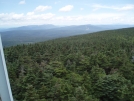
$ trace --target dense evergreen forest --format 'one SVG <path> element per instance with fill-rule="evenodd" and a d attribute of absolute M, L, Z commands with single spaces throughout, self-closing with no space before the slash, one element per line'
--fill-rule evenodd
<path fill-rule="evenodd" d="M 134 101 L 134 28 L 127 28 L 123 29 L 104 31 L 98 32 L 90 34 L 80 35 L 66 38 L 62 38 L 44 42 L 34 44 L 24 45 L 20 45 L 9 47 L 4 49 L 7 66 L 11 85 L 14 98 L 17 101 Z"/>

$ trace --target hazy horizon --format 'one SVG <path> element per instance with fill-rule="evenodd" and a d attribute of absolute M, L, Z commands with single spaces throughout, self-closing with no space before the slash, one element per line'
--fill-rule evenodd
<path fill-rule="evenodd" d="M 84 24 L 74 25 L 76 24 L 68 25 L 62 25 L 48 24 L 37 24 L 39 25 L 34 24 L 32 25 L 25 25 L 15 26 L 5 27 L 7 26 L 3 27 L 0 27 L 0 29 L 5 29 L 16 28 L 30 26 L 34 26 L 47 25 L 52 25 L 60 27 L 64 27 L 71 26 L 75 26 L 88 25 L 99 26 L 103 25 L 101 26 L 105 25 L 103 26 L 107 25 L 111 25 L 112 27 L 112 25 L 119 26 L 124 26 L 122 25 L 126 26 L 124 25 L 129 26 L 130 26 L 134 27 L 134 24 L 97 24 L 99 25 L 95 24 Z"/>

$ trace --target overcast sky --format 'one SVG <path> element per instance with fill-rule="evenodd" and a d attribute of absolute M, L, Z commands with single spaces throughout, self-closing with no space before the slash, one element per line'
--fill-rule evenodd
<path fill-rule="evenodd" d="M 64 25 L 74 25 L 91 24 L 95 24 L 93 25 L 100 24 L 134 24 L 134 0 L 0 0 L 0 28 L 9 27 L 21 26 L 26 25 L 36 25 L 45 24 Z"/>

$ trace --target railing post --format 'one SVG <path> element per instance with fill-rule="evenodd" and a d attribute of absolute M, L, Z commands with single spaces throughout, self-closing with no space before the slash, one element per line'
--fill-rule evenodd
<path fill-rule="evenodd" d="M 5 61 L 3 49 L 1 38 L 1 35 L 0 37 L 0 101 L 13 101 L 13 99 L 10 85 L 9 78 L 8 79 L 8 74 Z"/>

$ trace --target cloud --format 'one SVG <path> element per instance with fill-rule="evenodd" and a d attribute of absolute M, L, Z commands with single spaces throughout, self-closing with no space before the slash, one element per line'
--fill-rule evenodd
<path fill-rule="evenodd" d="M 91 6 L 95 9 L 92 9 L 95 11 L 101 9 L 111 9 L 120 11 L 133 10 L 134 9 L 134 5 L 130 4 L 120 7 L 114 6 L 109 6 L 97 4 L 95 4 Z"/>
<path fill-rule="evenodd" d="M 4 22 L 5 21 L 12 21 L 17 20 L 15 21 L 20 20 L 23 18 L 24 14 L 23 13 L 19 14 L 11 13 L 3 13 L 1 14 L 0 15 L 0 20 Z"/>
<path fill-rule="evenodd" d="M 34 15 L 34 12 L 29 12 L 26 14 L 30 16 Z"/>
<path fill-rule="evenodd" d="M 59 2 L 61 1 L 57 1 L 57 2 L 54 3 L 56 4 L 61 3 Z"/>
<path fill-rule="evenodd" d="M 68 5 L 66 6 L 65 6 L 59 9 L 59 11 L 63 12 L 67 12 L 72 10 L 73 9 L 73 5 Z"/>
<path fill-rule="evenodd" d="M 38 22 L 39 21 L 44 21 L 52 19 L 52 18 L 56 15 L 52 13 L 38 14 L 34 14 L 34 12 L 28 12 L 28 13 L 24 15 L 23 13 L 19 14 L 13 13 L 7 13 L 3 14 L 5 13 L 0 14 L 0 22 L 3 23 L 7 22 L 11 23 L 12 22 L 13 23 L 18 22 L 23 23 L 21 22 L 25 23 L 24 22 L 26 23 L 34 21 Z"/>
<path fill-rule="evenodd" d="M 98 4 L 95 4 L 91 6 L 95 9 L 92 9 L 95 11 L 99 9 L 106 8 L 107 8 L 107 9 L 111 7 L 103 5 Z"/>
<path fill-rule="evenodd" d="M 43 6 L 39 5 L 41 6 L 36 7 L 34 11 L 37 12 L 42 12 L 49 9 L 53 9 L 52 8 L 51 6 Z"/>
<path fill-rule="evenodd" d="M 33 16 L 29 15 L 24 18 L 29 22 L 30 21 L 35 21 L 36 23 L 41 22 L 46 22 L 50 20 L 52 20 L 52 18 L 56 15 L 51 13 L 46 13 L 46 14 L 32 15 Z"/>
<path fill-rule="evenodd" d="M 26 3 L 25 0 L 23 0 L 18 3 L 20 4 L 25 4 Z"/>
<path fill-rule="evenodd" d="M 122 7 L 118 8 L 118 7 L 114 9 L 120 10 L 119 11 L 132 10 L 134 9 L 134 5 L 130 4 L 128 5 L 126 5 Z"/>
<path fill-rule="evenodd" d="M 37 11 L 39 12 L 44 11 L 51 8 L 51 6 L 38 6 L 36 9 L 31 12 L 27 12 L 26 14 L 22 13 L 0 13 L 0 26 L 6 26 L 6 28 L 9 24 L 10 26 L 15 25 L 13 26 L 17 25 L 15 26 L 27 25 L 36 24 L 40 24 L 49 23 L 51 20 L 52 22 L 52 20 L 55 15 L 56 14 L 50 13 L 37 13 Z"/>
<path fill-rule="evenodd" d="M 65 16 L 55 17 L 52 19 L 58 23 L 56 24 L 64 24 L 62 25 L 66 24 L 70 25 L 71 24 L 75 24 L 73 25 L 80 24 L 96 24 L 94 25 L 101 24 L 118 24 L 116 23 L 125 24 L 134 24 L 134 17 L 130 17 L 133 16 L 134 16 L 134 14 L 130 15 L 129 15 L 122 13 L 90 13 L 92 14 L 73 16 Z"/>
<path fill-rule="evenodd" d="M 65 25 L 71 25 L 88 24 L 118 24 L 116 23 L 125 24 L 134 24 L 134 15 L 133 13 L 127 14 L 129 13 L 120 12 L 122 13 L 116 12 L 118 13 L 91 13 L 86 15 L 82 15 L 66 16 L 59 16 L 55 14 L 51 13 L 41 13 L 43 14 L 33 12 L 29 12 L 25 14 L 23 13 L 18 14 L 16 13 L 0 13 L 0 26 L 5 26 L 10 25 L 10 26 L 14 25 L 18 26 L 16 25 L 22 26 L 22 25 L 43 24 L 48 24 Z"/>
<path fill-rule="evenodd" d="M 80 8 L 81 11 L 85 9 L 84 8 Z"/>
<path fill-rule="evenodd" d="M 23 13 L 19 14 L 11 14 L 12 18 L 12 19 L 17 20 L 22 19 L 24 15 Z"/>

